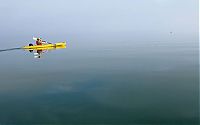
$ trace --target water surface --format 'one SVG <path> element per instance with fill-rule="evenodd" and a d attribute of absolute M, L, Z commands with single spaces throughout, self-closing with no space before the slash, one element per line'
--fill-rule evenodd
<path fill-rule="evenodd" d="M 91 42 L 95 39 L 88 38 L 80 40 L 73 39 L 67 43 L 68 47 L 64 49 L 57 50 L 44 53 L 40 59 L 34 57 L 33 53 L 22 50 L 16 50 L 0 52 L 0 124 L 94 124 L 183 124 L 197 124 L 198 120 L 198 49 L 197 42 L 187 41 L 150 41 L 118 40 L 100 41 L 95 43 Z"/>

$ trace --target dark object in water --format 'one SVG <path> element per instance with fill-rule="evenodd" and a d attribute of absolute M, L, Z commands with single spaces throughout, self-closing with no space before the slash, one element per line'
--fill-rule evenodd
<path fill-rule="evenodd" d="M 9 49 L 4 49 L 0 50 L 0 52 L 8 51 L 22 49 L 20 48 L 11 48 Z"/>

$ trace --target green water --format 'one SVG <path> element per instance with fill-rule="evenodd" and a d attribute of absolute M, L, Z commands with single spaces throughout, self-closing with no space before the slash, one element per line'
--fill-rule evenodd
<path fill-rule="evenodd" d="M 199 113 L 198 102 L 199 76 L 198 67 L 198 44 L 194 42 L 148 41 L 142 42 L 138 41 L 119 41 L 111 42 L 103 41 L 105 44 L 94 44 L 90 39 L 83 41 L 69 41 L 66 49 L 55 50 L 43 53 L 41 58 L 34 58 L 34 54 L 27 51 L 21 50 L 4 51 L 0 53 L 1 62 L 0 63 L 0 124 L 65 124 L 151 124 L 198 124 Z"/>

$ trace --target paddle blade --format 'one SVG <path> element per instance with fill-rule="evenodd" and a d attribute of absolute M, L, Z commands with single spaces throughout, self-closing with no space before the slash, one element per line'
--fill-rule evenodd
<path fill-rule="evenodd" d="M 33 40 L 37 41 L 37 38 L 35 37 L 33 37 Z"/>

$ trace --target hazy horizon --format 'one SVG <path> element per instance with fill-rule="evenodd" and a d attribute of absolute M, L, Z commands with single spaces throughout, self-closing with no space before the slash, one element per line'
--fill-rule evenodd
<path fill-rule="evenodd" d="M 41 37 L 50 40 L 55 41 L 67 40 L 75 43 L 86 38 L 90 38 L 95 40 L 95 38 L 104 39 L 103 41 L 109 41 L 109 37 L 115 36 L 118 39 L 126 40 L 133 39 L 136 41 L 166 41 L 170 40 L 179 41 L 198 41 L 198 0 L 181 0 L 177 1 L 173 0 L 131 0 L 95 0 L 97 1 L 89 0 L 82 1 L 78 0 L 73 1 L 65 0 L 48 1 L 46 0 L 41 1 L 37 0 L 28 0 L 30 1 L 22 0 L 15 1 L 7 0 L 1 0 L 0 11 L 1 19 L 0 28 L 1 26 L 0 33 L 2 47 L 8 47 L 12 45 L 22 45 L 31 40 L 32 36 Z M 99 37 L 100 35 L 105 36 L 105 38 Z M 4 41 L 5 39 L 9 41 Z"/>

